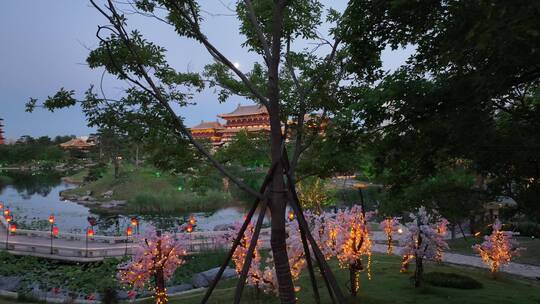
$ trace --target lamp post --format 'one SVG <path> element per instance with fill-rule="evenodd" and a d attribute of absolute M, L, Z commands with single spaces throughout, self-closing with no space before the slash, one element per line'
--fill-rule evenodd
<path fill-rule="evenodd" d="M 86 246 L 85 257 L 88 257 L 88 244 L 89 238 L 94 236 L 94 231 L 92 227 L 88 227 L 86 233 Z"/>
<path fill-rule="evenodd" d="M 6 250 L 8 250 L 9 238 L 10 233 L 15 233 L 17 228 L 16 225 L 16 223 L 9 221 L 8 224 L 6 235 Z"/>
<path fill-rule="evenodd" d="M 136 233 L 138 236 L 139 232 L 139 221 L 137 217 L 132 217 L 131 220 L 131 226 L 135 228 L 136 228 Z"/>
<path fill-rule="evenodd" d="M 126 256 L 128 252 L 128 248 L 129 238 L 133 233 L 133 231 L 132 227 L 128 226 L 126 230 L 126 243 L 125 250 L 125 254 Z"/>
<path fill-rule="evenodd" d="M 54 225 L 55 221 L 55 217 L 54 215 L 50 215 L 48 219 L 48 221 L 50 224 L 51 229 L 50 230 L 50 254 L 53 254 L 53 246 L 54 230 L 55 226 Z M 56 234 L 58 234 L 58 228 L 56 228 Z"/>

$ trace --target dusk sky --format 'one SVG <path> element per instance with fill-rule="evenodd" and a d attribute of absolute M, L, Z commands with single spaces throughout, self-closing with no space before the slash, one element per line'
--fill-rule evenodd
<path fill-rule="evenodd" d="M 105 24 L 104 19 L 86 0 L 45 0 L 37 1 L 3 0 L 0 15 L 0 118 L 4 118 L 6 138 L 15 139 L 23 135 L 40 136 L 45 135 L 52 136 L 70 134 L 81 136 L 93 131 L 87 127 L 83 114 L 78 107 L 52 113 L 39 109 L 30 114 L 25 112 L 24 104 L 31 97 L 42 99 L 63 87 L 70 90 L 74 89 L 79 97 L 91 84 L 99 85 L 103 70 L 90 70 L 84 63 L 89 50 L 97 46 L 96 29 L 98 24 Z M 171 65 L 181 71 L 201 71 L 205 64 L 212 62 L 211 58 L 202 46 L 190 40 L 179 38 L 170 27 L 149 18 L 133 15 L 128 20 L 131 29 L 139 29 L 146 38 L 168 49 L 167 56 Z M 238 21 L 223 4 L 234 3 L 230 0 L 218 1 L 202 1 L 204 10 L 211 13 L 205 15 L 204 31 L 210 39 L 223 53 L 246 69 L 259 58 L 239 46 L 244 39 L 238 32 Z M 216 114 L 231 111 L 240 103 L 245 104 L 250 102 L 238 97 L 234 97 L 224 104 L 219 104 L 213 89 L 207 89 L 194 97 L 193 101 L 198 104 L 181 110 L 179 114 L 186 118 L 186 123 L 189 127 L 203 120 L 216 120 Z M 384 53 L 383 61 L 385 70 L 392 70 L 401 65 L 411 52 L 407 49 Z M 108 98 L 119 97 L 126 83 L 120 82 L 105 74 L 104 87 Z M 346 1 L 324 1 L 332 4 L 334 8 L 341 10 L 345 7 Z"/>

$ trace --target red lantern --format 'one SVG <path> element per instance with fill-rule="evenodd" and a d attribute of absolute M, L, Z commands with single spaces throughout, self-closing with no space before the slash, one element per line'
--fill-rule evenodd
<path fill-rule="evenodd" d="M 190 223 L 188 226 L 187 224 L 186 231 L 186 232 L 190 233 L 193 232 L 193 227 Z"/>
<path fill-rule="evenodd" d="M 9 226 L 9 230 L 11 233 L 15 233 L 17 229 L 16 224 L 14 223 L 10 223 Z"/>
<path fill-rule="evenodd" d="M 136 226 L 138 225 L 138 219 L 136 217 L 132 217 L 134 218 L 131 218 L 131 225 L 135 227 Z"/>
<path fill-rule="evenodd" d="M 52 232 L 54 236 L 58 236 L 59 232 L 59 228 L 55 226 L 54 228 L 53 226 Z"/>
<path fill-rule="evenodd" d="M 10 215 L 6 215 L 8 216 L 5 216 L 5 218 L 8 223 L 12 221 L 13 219 L 14 218 Z"/>
<path fill-rule="evenodd" d="M 126 230 L 126 234 L 127 236 L 131 236 L 133 232 L 132 227 L 128 227 Z"/>
<path fill-rule="evenodd" d="M 55 223 L 55 219 L 54 215 L 50 215 L 48 219 L 48 220 L 50 224 L 54 224 Z"/>
<path fill-rule="evenodd" d="M 87 231 L 87 236 L 89 237 L 93 237 L 94 235 L 94 230 L 92 228 L 88 228 Z"/>
<path fill-rule="evenodd" d="M 6 216 L 10 215 L 10 211 L 7 207 L 3 212 L 4 216 Z"/>
<path fill-rule="evenodd" d="M 3 209 L 4 207 L 3 201 L 2 203 L 0 200 L 0 209 Z"/>

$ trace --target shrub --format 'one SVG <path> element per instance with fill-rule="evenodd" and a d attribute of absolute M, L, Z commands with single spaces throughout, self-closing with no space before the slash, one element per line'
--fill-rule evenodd
<path fill-rule="evenodd" d="M 540 224 L 538 223 L 533 222 L 529 221 L 522 221 L 520 222 L 512 223 L 510 228 L 504 227 L 505 229 L 510 230 L 516 231 L 520 233 L 520 236 L 531 236 L 540 237 Z"/>
<path fill-rule="evenodd" d="M 104 163 L 99 163 L 89 168 L 88 173 L 84 178 L 84 182 L 90 182 L 99 180 L 105 173 L 107 169 L 107 165 Z"/>
<path fill-rule="evenodd" d="M 463 275 L 453 273 L 435 272 L 425 273 L 423 278 L 425 282 L 433 286 L 450 288 L 465 289 L 478 289 L 484 286 L 478 281 L 470 277 Z"/>

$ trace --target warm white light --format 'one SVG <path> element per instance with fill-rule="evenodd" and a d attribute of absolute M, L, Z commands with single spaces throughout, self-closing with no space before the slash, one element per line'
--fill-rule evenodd
<path fill-rule="evenodd" d="M 400 234 L 404 232 L 403 231 L 400 227 L 398 230 L 398 234 L 399 232 Z"/>
<path fill-rule="evenodd" d="M 234 67 L 238 69 L 240 67 L 240 63 L 236 62 L 233 63 Z"/>

